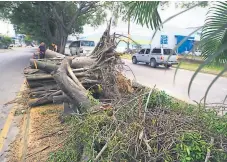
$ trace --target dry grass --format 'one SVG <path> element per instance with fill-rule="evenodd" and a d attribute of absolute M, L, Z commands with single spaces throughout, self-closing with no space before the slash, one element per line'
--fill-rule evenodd
<path fill-rule="evenodd" d="M 42 162 L 47 160 L 49 153 L 54 151 L 62 146 L 61 140 L 62 142 L 66 136 L 68 131 L 64 124 L 61 124 L 59 117 L 63 110 L 62 105 L 46 105 L 31 109 L 30 113 L 29 130 L 28 136 L 24 137 L 25 134 L 26 122 L 28 118 L 24 114 L 24 120 L 21 121 L 20 126 L 20 132 L 15 140 L 12 145 L 11 150 L 9 157 L 9 162 L 20 162 L 22 158 L 23 152 L 24 147 L 23 138 L 27 138 L 27 145 L 26 158 L 25 162 Z"/>

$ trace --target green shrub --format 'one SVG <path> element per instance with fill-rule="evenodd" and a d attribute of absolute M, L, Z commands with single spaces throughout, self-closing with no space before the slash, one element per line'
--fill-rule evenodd
<path fill-rule="evenodd" d="M 110 140 L 106 149 L 102 154 L 99 160 L 100 162 L 113 161 L 122 161 L 129 162 L 150 160 L 161 162 L 172 162 L 176 161 L 185 162 L 203 162 L 209 149 L 211 154 L 210 162 L 223 162 L 227 161 L 227 155 L 220 145 L 220 141 L 227 144 L 227 120 L 226 116 L 220 117 L 214 110 L 207 110 L 202 107 L 188 104 L 175 99 L 167 94 L 163 91 L 154 90 L 149 99 L 147 112 L 143 112 L 149 95 L 142 96 L 142 106 L 139 102 L 140 98 L 129 99 L 127 105 L 124 100 L 115 105 L 113 115 L 109 115 L 108 111 L 102 111 L 98 113 L 72 117 L 68 122 L 72 128 L 69 138 L 64 147 L 56 152 L 51 153 L 48 161 L 52 162 L 59 161 L 63 162 L 74 161 L 91 161 L 96 157 L 107 141 L 111 137 L 117 126 L 120 124 L 119 130 Z M 143 140 L 140 140 L 141 132 L 145 132 L 148 140 L 147 143 L 150 148 L 150 152 L 146 151 L 147 147 Z M 214 145 L 210 144 L 211 137 L 214 138 Z M 142 108 L 141 113 L 138 112 Z"/>

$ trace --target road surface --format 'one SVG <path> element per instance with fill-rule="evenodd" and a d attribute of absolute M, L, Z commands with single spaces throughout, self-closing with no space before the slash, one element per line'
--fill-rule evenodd
<path fill-rule="evenodd" d="M 15 136 L 17 132 L 16 127 L 14 127 L 8 122 L 9 116 L 8 116 L 11 110 L 13 105 L 5 106 L 3 105 L 6 103 L 15 99 L 16 95 L 24 81 L 23 73 L 23 69 L 27 66 L 29 65 L 29 60 L 32 56 L 32 53 L 36 50 L 33 48 L 19 48 L 21 49 L 16 49 L 5 51 L 1 50 L 0 53 L 0 127 L 1 131 L 0 134 L 0 138 L 3 138 L 3 134 L 7 133 L 7 139 L 1 140 L 3 139 L 0 139 L 0 162 L 5 161 L 4 155 L 5 156 L 4 152 L 8 149 L 8 145 L 10 141 L 12 141 Z M 9 127 L 9 129 L 6 128 Z"/>
<path fill-rule="evenodd" d="M 193 82 L 189 99 L 188 95 L 188 86 L 191 78 L 194 73 L 193 71 L 183 70 L 180 69 L 177 74 L 175 84 L 173 84 L 174 75 L 175 71 L 175 68 L 166 69 L 162 67 L 152 68 L 148 65 L 141 64 L 135 65 L 131 63 L 131 60 L 124 60 L 125 64 L 131 68 L 138 82 L 152 88 L 155 84 L 158 89 L 165 90 L 169 94 L 179 99 L 190 102 L 194 100 L 198 102 L 204 95 L 208 86 L 215 77 L 215 75 L 207 74 L 202 73 L 198 74 Z M 207 102 L 210 103 L 223 102 L 227 94 L 227 78 L 220 77 L 216 82 L 210 90 L 207 98 Z M 128 67 L 125 67 L 126 71 L 124 72 L 130 79 L 134 78 L 131 72 L 130 72 Z"/>

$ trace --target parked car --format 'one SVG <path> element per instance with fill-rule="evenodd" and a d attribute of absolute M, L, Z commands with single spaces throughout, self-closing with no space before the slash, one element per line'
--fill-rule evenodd
<path fill-rule="evenodd" d="M 167 68 L 171 67 L 173 65 L 178 64 L 178 60 L 177 62 L 178 57 L 176 53 L 176 52 L 171 49 L 167 48 L 155 48 L 151 50 L 150 48 L 144 48 L 139 51 L 139 52 L 132 55 L 132 62 L 133 64 L 137 64 L 139 62 L 143 62 L 150 65 L 150 66 L 154 68 L 160 65 L 164 65 Z M 172 56 L 171 55 L 169 59 L 169 55 L 172 53 L 173 53 Z"/>
<path fill-rule="evenodd" d="M 70 45 L 73 41 L 67 41 L 65 48 L 65 55 L 70 56 L 71 55 L 69 47 Z"/>
<path fill-rule="evenodd" d="M 8 49 L 9 46 L 4 44 L 0 44 L 0 49 Z"/>
<path fill-rule="evenodd" d="M 10 44 L 9 47 L 14 47 L 14 44 Z"/>
<path fill-rule="evenodd" d="M 67 55 L 69 55 L 74 56 L 72 55 L 85 56 L 91 54 L 91 53 L 94 49 L 95 47 L 95 43 L 94 41 L 84 40 L 79 40 L 77 41 L 73 41 L 70 45 L 65 47 L 65 54 Z M 70 53 L 69 51 L 70 49 Z"/>

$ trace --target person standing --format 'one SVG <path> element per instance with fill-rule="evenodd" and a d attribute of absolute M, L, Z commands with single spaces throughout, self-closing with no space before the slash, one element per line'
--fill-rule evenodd
<path fill-rule="evenodd" d="M 45 54 L 46 50 L 45 44 L 46 43 L 42 42 L 39 47 L 38 50 L 39 54 L 39 58 L 42 59 L 44 59 L 45 58 Z"/>
<path fill-rule="evenodd" d="M 50 50 L 57 52 L 57 45 L 53 43 L 52 43 L 51 47 L 53 48 Z"/>

